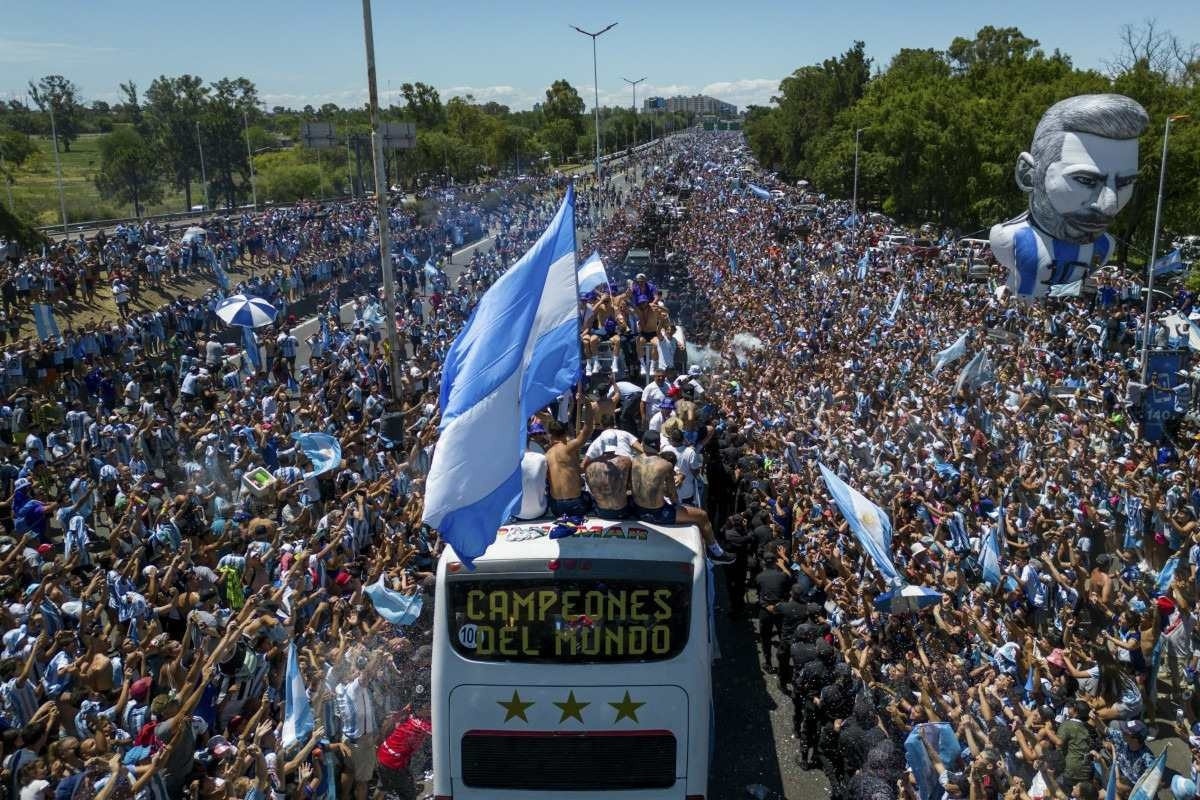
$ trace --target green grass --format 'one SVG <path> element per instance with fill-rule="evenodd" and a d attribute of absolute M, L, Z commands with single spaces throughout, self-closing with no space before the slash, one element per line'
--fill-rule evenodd
<path fill-rule="evenodd" d="M 72 143 L 70 152 L 60 149 L 64 194 L 69 222 L 73 224 L 84 220 L 130 217 L 133 213 L 132 207 L 101 198 L 93 180 L 100 166 L 99 141 L 102 134 L 82 134 Z M 59 225 L 61 218 L 52 141 L 49 137 L 33 137 L 40 150 L 24 167 L 15 171 L 12 198 L 17 214 L 35 225 Z M 168 188 L 161 202 L 147 207 L 143 213 L 154 214 L 184 211 L 184 193 Z M 199 182 L 193 182 L 193 203 L 201 202 L 203 192 Z M 6 194 L 2 201 L 9 201 Z"/>

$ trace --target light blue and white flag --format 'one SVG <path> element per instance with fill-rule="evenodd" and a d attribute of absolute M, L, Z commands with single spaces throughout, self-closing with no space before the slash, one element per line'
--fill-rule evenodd
<path fill-rule="evenodd" d="M 748 188 L 754 195 L 760 199 L 768 200 L 771 196 L 769 191 L 753 183 L 748 183 Z"/>
<path fill-rule="evenodd" d="M 1141 776 L 1134 785 L 1129 796 L 1128 800 L 1152 800 L 1156 797 L 1164 775 L 1166 760 L 1169 748 L 1165 748 L 1152 764 Z"/>
<path fill-rule="evenodd" d="M 375 583 L 365 587 L 364 592 L 370 599 L 377 613 L 388 622 L 400 626 L 410 625 L 418 619 L 423 608 L 423 597 L 420 592 L 409 595 L 389 589 L 384 583 L 384 575 Z"/>
<path fill-rule="evenodd" d="M 312 469 L 304 474 L 305 479 L 314 477 L 336 469 L 340 464 L 342 457 L 342 449 L 339 441 L 334 437 L 325 433 L 309 432 L 307 433 L 293 433 L 292 438 L 312 464 Z"/>
<path fill-rule="evenodd" d="M 1114 763 L 1110 766 L 1105 793 L 1105 800 L 1117 800 L 1117 790 L 1120 771 L 1118 765 L 1114 759 Z"/>
<path fill-rule="evenodd" d="M 47 304 L 38 303 L 33 306 L 35 324 L 38 337 L 42 342 L 52 338 L 61 338 L 61 333 L 51 307 Z"/>
<path fill-rule="evenodd" d="M 1002 575 L 1000 564 L 1000 550 L 997 532 L 990 528 L 983 535 L 980 546 L 980 565 L 983 581 L 994 587 L 999 586 Z"/>
<path fill-rule="evenodd" d="M 255 372 L 261 372 L 263 367 L 261 355 L 255 334 L 252 328 L 243 325 L 243 346 L 246 357 Z"/>
<path fill-rule="evenodd" d="M 578 268 L 578 286 L 580 294 L 588 292 L 602 286 L 608 287 L 611 294 L 610 282 L 604 265 L 598 251 L 594 251 Z"/>
<path fill-rule="evenodd" d="M 1052 284 L 1049 288 L 1048 296 L 1053 298 L 1064 297 L 1078 297 L 1082 294 L 1083 286 L 1083 279 L 1067 283 Z"/>
<path fill-rule="evenodd" d="M 868 274 L 870 263 L 869 254 L 865 252 L 864 253 L 857 263 L 857 280 L 861 282 L 865 280 Z"/>
<path fill-rule="evenodd" d="M 957 394 L 965 388 L 970 390 L 994 378 L 994 372 L 990 361 L 985 351 L 981 351 L 967 363 L 960 372 L 954 388 L 954 393 Z"/>
<path fill-rule="evenodd" d="M 887 514 L 879 507 L 843 481 L 823 464 L 818 464 L 828 490 L 861 546 L 874 562 L 877 570 L 890 582 L 896 581 L 900 578 L 891 558 L 892 526 Z"/>
<path fill-rule="evenodd" d="M 932 375 L 936 375 L 941 369 L 966 355 L 966 348 L 969 332 L 965 332 L 948 347 L 936 353 L 934 358 L 935 364 Z"/>
<path fill-rule="evenodd" d="M 738 271 L 738 258 L 736 252 L 731 245 L 728 252 L 728 263 L 731 276 L 732 275 L 737 275 Z"/>
<path fill-rule="evenodd" d="M 297 649 L 294 642 L 289 645 L 285 678 L 285 712 L 281 740 L 284 749 L 288 749 L 306 740 L 314 728 L 315 718 L 308 696 L 303 676 L 299 667 Z"/>
<path fill-rule="evenodd" d="M 230 282 L 229 277 L 225 270 L 219 261 L 214 261 L 212 266 L 217 284 L 222 290 L 228 292 L 230 289 Z"/>
<path fill-rule="evenodd" d="M 537 411 L 571 389 L 580 371 L 579 318 L 577 310 L 574 220 L 575 195 L 572 185 L 548 228 L 526 254 L 487 291 L 445 356 L 440 401 L 443 412 L 440 438 L 435 449 L 428 478 L 423 521 L 439 531 L 468 565 L 495 540 L 496 531 L 519 501 L 522 487 L 520 463 L 525 449 L 526 421 Z"/>
<path fill-rule="evenodd" d="M 858 214 L 851 214 L 842 221 L 841 227 L 846 228 L 851 228 L 858 224 Z"/>
<path fill-rule="evenodd" d="M 906 294 L 905 289 L 902 285 L 898 290 L 888 313 L 887 319 L 889 322 L 894 321 L 897 314 L 900 309 Z"/>
<path fill-rule="evenodd" d="M 922 740 L 927 741 L 948 770 L 954 770 L 959 767 L 962 747 L 954 733 L 953 727 L 946 723 L 921 723 L 914 727 L 906 739 L 904 745 L 906 764 L 912 772 L 917 784 L 918 795 L 923 800 L 929 800 L 943 793 L 937 773 Z"/>
<path fill-rule="evenodd" d="M 1185 267 L 1182 257 L 1181 250 L 1177 248 L 1171 252 L 1161 257 L 1154 262 L 1153 273 L 1156 277 L 1183 271 Z"/>
<path fill-rule="evenodd" d="M 1155 592 L 1156 596 L 1160 596 L 1169 594 L 1171 585 L 1181 560 L 1179 556 L 1174 556 L 1167 560 L 1158 574 L 1156 579 Z"/>

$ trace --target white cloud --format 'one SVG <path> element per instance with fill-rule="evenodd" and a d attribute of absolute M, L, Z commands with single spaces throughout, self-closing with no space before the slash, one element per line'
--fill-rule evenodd
<path fill-rule="evenodd" d="M 0 63 L 17 64 L 27 64 L 33 62 L 68 60 L 74 60 L 102 53 L 117 52 L 117 48 L 86 45 L 64 42 L 56 42 L 0 37 Z"/>
<path fill-rule="evenodd" d="M 778 92 L 780 79 L 756 78 L 722 81 L 711 83 L 703 87 L 700 93 L 737 105 L 741 109 L 745 109 L 749 105 L 765 105 L 769 104 L 771 97 Z"/>

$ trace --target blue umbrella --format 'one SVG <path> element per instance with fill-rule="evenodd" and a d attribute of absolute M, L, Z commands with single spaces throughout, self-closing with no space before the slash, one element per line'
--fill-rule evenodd
<path fill-rule="evenodd" d="M 215 312 L 219 318 L 227 324 L 253 328 L 258 328 L 271 324 L 275 319 L 277 311 L 270 303 L 263 298 L 238 294 L 231 296 L 223 301 L 217 307 Z"/>
<path fill-rule="evenodd" d="M 877 608 L 885 613 L 898 614 L 914 613 L 919 610 L 939 603 L 942 596 L 939 592 L 922 586 L 906 585 L 896 589 L 891 590 L 877 596 L 874 601 Z"/>

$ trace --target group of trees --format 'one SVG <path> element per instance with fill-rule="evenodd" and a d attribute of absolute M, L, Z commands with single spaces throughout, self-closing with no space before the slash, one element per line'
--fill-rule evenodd
<path fill-rule="evenodd" d="M 1116 92 L 1132 97 L 1146 107 L 1152 122 L 1140 145 L 1141 173 L 1134 196 L 1112 231 L 1122 243 L 1124 260 L 1131 245 L 1139 252 L 1149 250 L 1165 120 L 1169 115 L 1189 113 L 1200 123 L 1200 49 L 1184 46 L 1172 36 L 1150 24 L 1124 29 L 1118 51 L 1105 72 L 1075 68 L 1067 54 L 1046 51 L 1016 28 L 984 27 L 973 38 L 955 38 L 945 51 L 905 49 L 875 73 L 861 41 L 836 58 L 798 69 L 782 82 L 772 107 L 750 107 L 744 127 L 748 141 L 760 161 L 790 179 L 807 179 L 822 191 L 849 198 L 853 188 L 855 137 L 860 141 L 858 190 L 860 202 L 912 223 L 930 221 L 966 232 L 981 230 L 1022 210 L 1026 202 L 1013 183 L 1016 155 L 1029 148 L 1034 127 L 1044 110 L 1060 99 L 1081 93 Z M 1178 124 L 1171 133 L 1163 222 L 1166 233 L 1200 233 L 1200 124 Z"/>
<path fill-rule="evenodd" d="M 29 102 L 13 100 L 0 104 L 0 166 L 9 178 L 39 152 L 34 137 L 50 137 L 52 129 L 64 154 L 84 134 L 101 134 L 98 165 L 91 179 L 102 197 L 128 206 L 136 216 L 163 200 L 169 190 L 184 210 L 198 203 L 230 207 L 250 201 L 252 174 L 259 199 L 277 202 L 358 192 L 372 185 L 367 107 L 312 106 L 264 109 L 254 83 L 243 77 L 206 83 L 200 76 L 186 75 L 156 78 L 142 93 L 134 82 L 120 84 L 121 103 L 84 102 L 77 86 L 63 75 L 51 75 L 29 84 Z M 576 88 L 562 78 L 547 88 L 544 101 L 528 111 L 515 111 L 496 102 L 479 102 L 469 95 L 443 101 L 435 87 L 421 82 L 401 84 L 400 102 L 383 109 L 383 120 L 415 122 L 418 132 L 414 149 L 386 154 L 389 183 L 407 185 L 469 180 L 486 173 L 541 170 L 573 160 L 589 161 L 594 152 L 595 124 Z M 686 114 L 637 114 L 625 108 L 601 110 L 601 135 L 606 153 L 688 126 L 692 120 Z M 299 131 L 304 120 L 335 123 L 339 146 L 319 151 L 300 147 Z M 199 198 L 192 195 L 202 173 L 207 182 Z"/>

